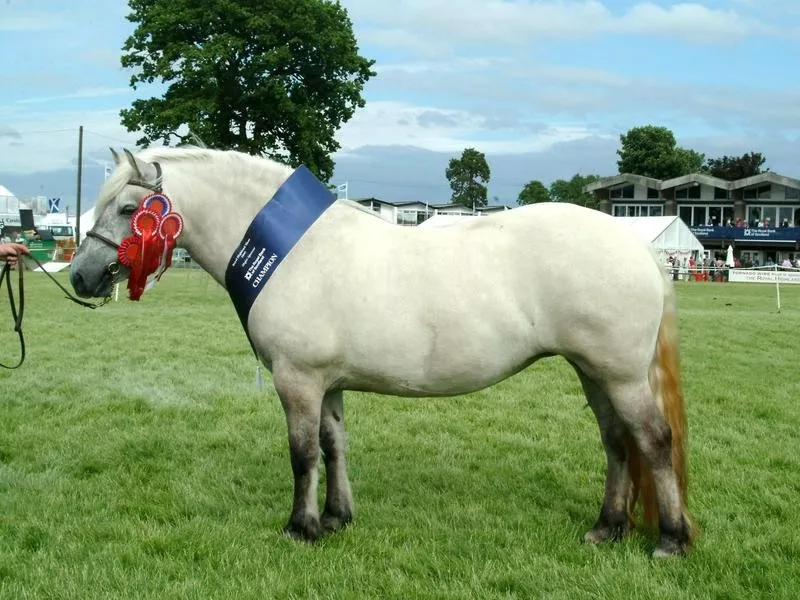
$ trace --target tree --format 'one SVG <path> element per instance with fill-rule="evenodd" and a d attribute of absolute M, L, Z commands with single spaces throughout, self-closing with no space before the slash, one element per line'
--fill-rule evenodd
<path fill-rule="evenodd" d="M 517 203 L 519 205 L 524 205 L 551 201 L 550 193 L 545 185 L 540 181 L 536 180 L 532 180 L 523 187 L 518 196 Z"/>
<path fill-rule="evenodd" d="M 766 160 L 761 153 L 751 152 L 738 157 L 731 157 L 725 156 L 718 158 L 707 159 L 704 169 L 709 175 L 731 181 L 753 176 L 764 172 L 763 166 Z"/>
<path fill-rule="evenodd" d="M 273 0 L 266 4 L 258 0 L 129 0 L 128 20 L 138 25 L 123 45 L 122 66 L 135 70 L 130 81 L 131 87 L 158 82 L 169 85 L 162 97 L 135 100 L 130 108 L 121 110 L 122 124 L 130 131 L 144 132 L 137 143 L 145 146 L 159 139 L 168 145 L 173 138 L 184 141 L 178 130 L 188 128 L 212 147 L 263 154 L 294 166 L 304 163 L 323 181 L 330 179 L 334 164 L 329 155 L 340 148 L 333 135 L 363 104 L 362 87 L 375 72 L 370 69 L 375 62 L 360 56 L 347 11 L 332 0 Z"/>
<path fill-rule="evenodd" d="M 456 204 L 460 204 L 468 207 L 477 206 L 485 206 L 487 202 L 487 184 L 490 178 L 490 170 L 484 154 L 473 148 L 465 148 L 460 158 L 454 158 L 450 160 L 445 174 L 453 191 L 451 201 Z"/>
<path fill-rule="evenodd" d="M 619 173 L 630 173 L 660 179 L 668 179 L 691 173 L 701 171 L 705 156 L 695 151 L 678 147 L 673 132 L 665 127 L 649 125 L 633 128 L 620 136 L 621 147 L 617 151 L 619 158 L 618 163 Z"/>
<path fill-rule="evenodd" d="M 569 180 L 559 179 L 551 183 L 549 190 L 550 198 L 554 201 L 571 203 L 595 209 L 598 207 L 598 201 L 594 195 L 583 191 L 583 187 L 601 178 L 597 175 L 586 175 L 576 174 Z"/>

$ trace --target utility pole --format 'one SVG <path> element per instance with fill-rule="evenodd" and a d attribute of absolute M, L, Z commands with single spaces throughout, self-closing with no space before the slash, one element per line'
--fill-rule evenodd
<path fill-rule="evenodd" d="M 78 155 L 77 187 L 76 196 L 76 224 L 75 228 L 76 240 L 76 249 L 80 244 L 80 226 L 81 204 L 82 172 L 83 131 L 83 125 L 80 125 L 79 130 Z"/>

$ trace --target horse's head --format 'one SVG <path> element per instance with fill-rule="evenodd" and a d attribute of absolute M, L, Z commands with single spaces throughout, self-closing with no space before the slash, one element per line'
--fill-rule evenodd
<path fill-rule="evenodd" d="M 131 218 L 146 195 L 160 189 L 160 171 L 157 163 L 150 163 L 136 157 L 128 150 L 124 150 L 125 158 L 121 157 L 112 149 L 117 168 L 105 184 L 95 205 L 95 223 L 80 246 L 71 263 L 71 284 L 80 297 L 104 297 L 110 295 L 115 281 L 122 281 L 128 277 L 128 269 L 118 261 L 118 245 L 131 234 Z"/>

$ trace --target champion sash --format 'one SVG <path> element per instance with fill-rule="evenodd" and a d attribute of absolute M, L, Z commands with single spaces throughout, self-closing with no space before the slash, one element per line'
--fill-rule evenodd
<path fill-rule="evenodd" d="M 253 303 L 271 276 L 300 239 L 319 217 L 336 199 L 335 195 L 313 175 L 307 167 L 301 165 L 287 179 L 254 218 L 229 261 L 225 274 L 225 284 L 249 341 L 247 319 Z"/>

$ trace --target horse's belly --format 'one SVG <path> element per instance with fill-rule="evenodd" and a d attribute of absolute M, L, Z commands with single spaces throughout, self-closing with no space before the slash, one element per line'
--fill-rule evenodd
<path fill-rule="evenodd" d="M 517 327 L 510 322 L 500 323 L 484 319 L 472 323 L 468 318 L 458 326 L 448 326 L 444 323 L 428 324 L 415 332 L 409 328 L 399 328 L 396 334 L 373 338 L 374 342 L 364 345 L 369 350 L 361 352 L 350 361 L 350 373 L 343 378 L 354 389 L 401 395 L 434 396 L 439 395 L 455 395 L 472 392 L 492 385 L 512 375 L 531 363 L 541 352 L 533 337 L 531 327 Z"/>

